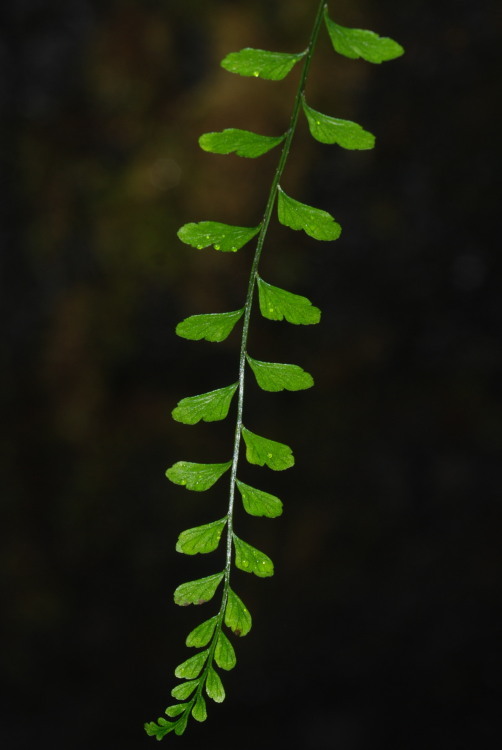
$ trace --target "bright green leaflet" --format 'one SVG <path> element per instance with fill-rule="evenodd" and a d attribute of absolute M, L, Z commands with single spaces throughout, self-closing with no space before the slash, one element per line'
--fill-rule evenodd
<path fill-rule="evenodd" d="M 294 465 L 294 459 L 292 451 L 288 445 L 262 437 L 252 432 L 244 427 L 242 427 L 242 436 L 246 445 L 246 457 L 249 463 L 262 466 L 266 465 L 271 469 L 277 471 L 282 471 Z"/>
<path fill-rule="evenodd" d="M 283 505 L 280 499 L 271 494 L 254 488 L 236 479 L 236 485 L 241 495 L 244 508 L 248 514 L 255 516 L 262 516 L 270 518 L 274 518 L 280 516 L 283 510 Z"/>
<path fill-rule="evenodd" d="M 221 679 L 213 667 L 209 667 L 206 683 L 206 690 L 208 697 L 220 704 L 225 698 L 225 691 Z"/>
<path fill-rule="evenodd" d="M 302 203 L 290 197 L 278 185 L 278 216 L 279 220 L 282 224 L 295 230 L 303 230 L 307 234 L 317 240 L 335 240 L 341 235 L 341 227 L 328 212 L 310 206 Z"/>
<path fill-rule="evenodd" d="M 245 76 L 252 76 L 275 81 L 281 80 L 286 77 L 294 66 L 305 54 L 304 52 L 298 54 L 282 53 L 274 52 L 251 48 L 245 48 L 238 52 L 230 53 L 224 58 L 221 64 L 227 71 Z"/>
<path fill-rule="evenodd" d="M 250 632 L 252 625 L 252 617 L 242 601 L 230 587 L 228 590 L 228 597 L 224 621 L 225 623 L 236 636 L 242 637 L 246 635 Z"/>
<path fill-rule="evenodd" d="M 214 485 L 218 480 L 231 466 L 231 462 L 210 464 L 204 464 L 179 461 L 166 471 L 166 475 L 173 483 L 185 486 L 188 490 L 201 491 L 205 491 Z"/>
<path fill-rule="evenodd" d="M 313 386 L 313 377 L 297 365 L 267 362 L 249 357 L 248 344 L 252 308 L 257 288 L 260 313 L 264 318 L 299 325 L 312 325 L 320 322 L 321 312 L 308 298 L 266 283 L 259 275 L 259 265 L 268 229 L 276 208 L 279 223 L 293 230 L 302 230 L 312 238 L 324 241 L 337 240 L 342 229 L 330 213 L 290 197 L 280 186 L 300 114 L 303 109 L 312 136 L 321 143 L 336 144 L 347 149 L 368 149 L 374 146 L 374 136 L 354 122 L 325 115 L 306 104 L 305 90 L 313 54 L 324 21 L 335 51 L 352 59 L 360 58 L 377 63 L 399 56 L 404 51 L 395 41 L 369 31 L 342 27 L 329 18 L 326 0 L 319 3 L 306 51 L 295 54 L 248 48 L 227 55 L 221 65 L 232 73 L 275 81 L 283 80 L 301 60 L 302 64 L 288 127 L 282 136 L 274 137 L 234 128 L 202 134 L 199 141 L 203 150 L 216 154 L 231 154 L 257 159 L 282 143 L 282 149 L 261 218 L 256 227 L 244 227 L 209 221 L 184 224 L 177 233 L 181 241 L 198 249 L 213 247 L 216 251 L 235 252 L 257 237 L 243 307 L 236 311 L 189 316 L 179 324 L 175 332 L 183 338 L 219 342 L 225 340 L 238 321 L 242 321 L 237 382 L 205 393 L 181 399 L 171 414 L 175 420 L 187 425 L 226 419 L 235 394 L 237 403 L 231 459 L 224 463 L 196 463 L 178 460 L 165 474 L 173 483 L 198 492 L 210 489 L 226 472 L 231 471 L 227 509 L 214 514 L 220 519 L 180 532 L 176 550 L 189 555 L 213 553 L 219 546 L 224 532 L 224 567 L 220 572 L 180 584 L 174 592 L 174 602 L 183 607 L 211 602 L 220 586 L 221 598 L 217 612 L 191 629 L 185 645 L 199 650 L 179 665 L 174 674 L 183 681 L 171 690 L 171 696 L 179 702 L 166 708 L 167 717 L 145 724 L 145 732 L 159 740 L 169 733 L 183 734 L 190 716 L 200 723 L 206 719 L 207 709 L 204 693 L 218 704 L 225 700 L 225 691 L 216 667 L 229 671 L 236 666 L 235 649 L 224 628 L 237 637 L 248 635 L 252 626 L 251 613 L 230 585 L 234 567 L 261 577 L 271 577 L 274 571 L 272 559 L 235 534 L 236 489 L 240 495 L 244 511 L 253 516 L 275 518 L 282 514 L 283 504 L 276 496 L 237 480 L 237 471 L 244 452 L 249 463 L 279 471 L 294 465 L 292 449 L 287 445 L 252 432 L 243 425 L 245 379 L 251 369 L 259 386 L 266 391 L 302 390 Z"/>
<path fill-rule="evenodd" d="M 366 150 L 374 148 L 375 137 L 356 123 L 351 121 L 331 117 L 323 114 L 309 107 L 303 99 L 303 107 L 308 123 L 310 131 L 313 137 L 320 142 L 326 144 L 337 144 L 346 149 L 357 150 Z"/>
<path fill-rule="evenodd" d="M 188 425 L 192 425 L 197 423 L 202 420 L 207 422 L 218 421 L 226 418 L 230 407 L 231 401 L 238 387 L 238 382 L 229 386 L 191 397 L 188 397 L 181 400 L 172 412 L 172 416 L 175 420 Z"/>
<path fill-rule="evenodd" d="M 268 556 L 242 540 L 234 534 L 233 538 L 235 550 L 235 563 L 238 568 L 246 572 L 253 573 L 260 577 L 269 577 L 273 575 L 274 571 L 273 561 Z"/>
<path fill-rule="evenodd" d="M 326 6 L 325 19 L 327 29 L 335 51 L 344 56 L 354 59 L 361 58 L 372 63 L 379 63 L 399 57 L 404 53 L 403 47 L 389 37 L 381 37 L 373 31 L 345 27 L 337 24 L 329 18 Z"/>
<path fill-rule="evenodd" d="M 198 249 L 202 249 L 211 246 L 216 250 L 224 252 L 235 252 L 241 248 L 260 232 L 260 226 L 249 228 L 230 225 L 212 221 L 201 221 L 203 222 L 184 224 L 177 233 L 180 240 L 189 245 Z"/>
<path fill-rule="evenodd" d="M 218 573 L 209 576 L 182 584 L 175 589 L 174 596 L 174 602 L 180 606 L 186 606 L 190 604 L 199 605 L 211 600 L 223 578 L 224 573 Z"/>
<path fill-rule="evenodd" d="M 176 330 L 178 336 L 191 340 L 199 340 L 204 339 L 210 342 L 220 342 L 226 339 L 233 329 L 238 320 L 242 317 L 244 310 L 243 309 L 235 311 L 222 313 L 203 314 L 191 316 L 182 321 L 177 325 Z"/>
<path fill-rule="evenodd" d="M 278 145 L 284 140 L 285 136 L 273 137 L 261 135 L 249 131 L 238 129 L 226 129 L 220 132 L 208 133 L 202 135 L 199 139 L 199 144 L 203 150 L 217 154 L 227 154 L 234 153 L 239 156 L 249 158 L 256 158 L 266 153 Z"/>
<path fill-rule="evenodd" d="M 264 391 L 276 392 L 284 390 L 295 391 L 307 389 L 313 386 L 314 382 L 312 376 L 306 372 L 299 366 L 292 364 L 288 364 L 265 362 L 254 359 L 249 356 L 247 358 L 249 364 L 255 375 L 258 384 Z"/>
<path fill-rule="evenodd" d="M 176 546 L 176 551 L 187 554 L 192 555 L 199 553 L 208 553 L 214 551 L 218 547 L 222 532 L 228 519 L 224 519 L 183 531 L 179 536 Z"/>
<path fill-rule="evenodd" d="M 320 323 L 321 312 L 318 307 L 313 306 L 309 299 L 303 296 L 295 294 L 269 284 L 259 277 L 257 279 L 258 286 L 260 311 L 263 316 L 271 320 L 281 321 L 285 319 L 287 322 L 298 325 L 308 325 Z"/>
<path fill-rule="evenodd" d="M 201 648 L 206 646 L 212 638 L 216 624 L 217 617 L 215 616 L 203 622 L 188 634 L 186 641 L 186 645 L 189 647 L 196 647 Z"/>
<path fill-rule="evenodd" d="M 220 668 L 228 671 L 234 668 L 236 664 L 236 658 L 235 651 L 232 644 L 222 629 L 219 634 L 216 644 L 215 653 L 215 659 L 216 663 Z"/>

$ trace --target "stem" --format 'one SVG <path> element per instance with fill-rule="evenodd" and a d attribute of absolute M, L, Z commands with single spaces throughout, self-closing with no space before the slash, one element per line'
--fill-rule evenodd
<path fill-rule="evenodd" d="M 241 439 L 247 347 L 250 320 L 259 262 L 275 203 L 280 182 L 289 154 L 298 119 L 300 109 L 313 54 L 317 41 L 322 20 L 324 10 L 327 5 L 326 0 L 322 0 L 318 8 L 305 56 L 301 75 L 293 106 L 292 114 L 279 161 L 271 186 L 263 217 L 251 268 L 247 291 L 241 341 L 239 365 L 237 414 L 230 481 L 230 488 L 228 509 L 226 557 L 224 587 L 221 609 L 219 615 L 218 626 L 221 623 L 227 602 L 232 558 L 233 518 L 236 480 Z"/>

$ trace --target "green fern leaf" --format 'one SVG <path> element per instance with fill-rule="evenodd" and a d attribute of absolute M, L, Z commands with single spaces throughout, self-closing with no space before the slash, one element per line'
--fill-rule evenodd
<path fill-rule="evenodd" d="M 227 522 L 227 517 L 220 520 L 186 530 L 180 533 L 176 546 L 176 551 L 186 554 L 191 555 L 199 553 L 208 553 L 214 551 L 218 547 L 222 532 Z"/>
<path fill-rule="evenodd" d="M 274 52 L 251 48 L 245 48 L 237 52 L 229 53 L 221 62 L 221 66 L 228 71 L 234 73 L 244 76 L 250 76 L 259 77 L 264 79 L 277 81 L 285 78 L 294 66 L 305 54 L 305 52 L 297 54 Z"/>
<path fill-rule="evenodd" d="M 246 457 L 249 463 L 262 466 L 267 465 L 271 470 L 280 471 L 289 468 L 294 465 L 294 459 L 291 448 L 287 445 L 260 436 L 242 427 L 242 433 L 246 446 Z"/>
<path fill-rule="evenodd" d="M 282 515 L 283 505 L 280 499 L 275 496 L 263 491 L 254 488 L 236 479 L 237 486 L 241 495 L 244 507 L 247 513 L 254 516 L 263 516 L 273 518 Z"/>
<path fill-rule="evenodd" d="M 198 395 L 182 399 L 172 412 L 173 419 L 184 424 L 193 425 L 202 420 L 208 422 L 218 421 L 225 419 L 228 413 L 232 399 L 238 387 L 237 383 L 225 387 Z"/>
<path fill-rule="evenodd" d="M 335 51 L 342 55 L 352 59 L 361 58 L 371 63 L 379 63 L 397 58 L 404 53 L 403 47 L 389 37 L 381 37 L 373 31 L 344 27 L 331 20 L 326 9 L 325 14 L 326 26 Z"/>
<path fill-rule="evenodd" d="M 212 599 L 218 587 L 224 576 L 224 573 L 219 573 L 199 579 L 187 582 L 178 586 L 174 593 L 174 602 L 180 606 L 186 606 L 191 604 L 198 605 L 204 604 Z"/>
<path fill-rule="evenodd" d="M 312 376 L 298 365 L 267 362 L 260 361 L 247 356 L 247 360 L 256 378 L 258 384 L 263 390 L 271 392 L 276 392 L 284 390 L 293 391 L 305 390 L 313 386 L 314 382 Z"/>
<path fill-rule="evenodd" d="M 224 632 L 221 630 L 219 634 L 215 649 L 215 655 L 214 657 L 217 665 L 221 668 L 228 671 L 234 668 L 236 664 L 236 658 L 235 651 L 230 641 Z"/>
<path fill-rule="evenodd" d="M 218 132 L 205 133 L 199 137 L 199 144 L 203 150 L 217 154 L 226 154 L 235 153 L 237 156 L 249 158 L 256 158 L 261 156 L 269 151 L 278 145 L 283 141 L 285 136 L 274 137 L 257 134 L 251 131 L 231 128 Z"/>
<path fill-rule="evenodd" d="M 217 616 L 214 616 L 203 622 L 189 633 L 186 639 L 186 645 L 189 647 L 193 647 L 202 648 L 206 646 L 212 638 L 216 624 Z"/>
<path fill-rule="evenodd" d="M 166 477 L 175 484 L 185 486 L 187 490 L 198 491 L 205 491 L 212 487 L 218 480 L 231 466 L 231 461 L 224 463 L 217 463 L 207 464 L 179 461 L 166 471 Z"/>
<path fill-rule="evenodd" d="M 209 697 L 216 702 L 219 703 L 223 702 L 225 698 L 225 691 L 220 677 L 213 667 L 210 667 L 208 671 L 206 682 L 206 692 Z"/>
<path fill-rule="evenodd" d="M 259 277 L 257 278 L 258 286 L 260 312 L 265 318 L 276 321 L 281 321 L 285 319 L 287 322 L 298 325 L 308 325 L 320 323 L 321 312 L 318 307 L 313 306 L 310 300 L 303 296 L 295 294 L 269 284 Z"/>
<path fill-rule="evenodd" d="M 226 339 L 229 335 L 237 322 L 242 316 L 244 309 L 230 312 L 203 314 L 191 316 L 185 319 L 178 324 L 176 328 L 176 334 L 183 338 L 191 340 L 199 340 L 204 339 L 210 342 L 220 342 Z"/>
<path fill-rule="evenodd" d="M 241 248 L 251 240 L 260 231 L 260 226 L 250 228 L 230 225 L 222 223 L 210 221 L 204 221 L 196 223 L 189 223 L 182 226 L 178 231 L 178 236 L 181 241 L 198 249 L 202 249 L 213 245 L 215 250 L 225 252 L 235 252 Z"/>
<path fill-rule="evenodd" d="M 278 216 L 280 223 L 295 230 L 304 230 L 307 234 L 315 239 L 327 241 L 337 239 L 341 233 L 341 227 L 328 212 L 304 204 L 288 196 L 279 186 L 278 189 Z"/>
<path fill-rule="evenodd" d="M 145 723 L 144 728 L 147 735 L 150 736 L 156 737 L 157 740 L 160 740 L 170 732 L 175 729 L 175 723 L 167 721 L 162 716 L 158 720 L 158 725 L 154 722 Z"/>
<path fill-rule="evenodd" d="M 184 733 L 186 729 L 189 716 L 188 712 L 185 712 L 175 724 L 174 727 L 174 731 L 176 735 L 180 736 Z"/>
<path fill-rule="evenodd" d="M 207 712 L 205 700 L 201 693 L 199 694 L 196 699 L 195 703 L 192 709 L 192 715 L 197 721 L 202 722 L 207 719 Z"/>
<path fill-rule="evenodd" d="M 186 660 L 175 669 L 175 676 L 179 678 L 184 678 L 190 680 L 198 677 L 206 662 L 209 653 L 209 649 L 206 649 L 198 653 Z"/>
<path fill-rule="evenodd" d="M 229 588 L 227 604 L 225 612 L 224 621 L 227 626 L 237 636 L 242 637 L 248 634 L 252 626 L 252 617 L 242 601 L 231 588 Z"/>
<path fill-rule="evenodd" d="M 312 136 L 318 141 L 325 144 L 337 144 L 346 149 L 355 150 L 365 150 L 372 149 L 375 143 L 375 139 L 374 135 L 364 129 L 358 124 L 354 122 L 346 120 L 334 118 L 321 113 L 309 107 L 303 98 L 302 102 L 304 110 Z"/>
<path fill-rule="evenodd" d="M 179 700 L 184 700 L 189 698 L 194 691 L 198 685 L 200 681 L 199 679 L 191 680 L 190 681 L 184 682 L 174 687 L 171 691 L 171 696 Z"/>
<path fill-rule="evenodd" d="M 233 533 L 233 539 L 235 551 L 235 563 L 237 568 L 246 572 L 253 573 L 259 577 L 269 577 L 273 575 L 274 571 L 274 566 L 272 561 L 268 556 L 242 540 Z"/>
<path fill-rule="evenodd" d="M 174 718 L 178 716 L 183 713 L 186 709 L 189 703 L 179 703 L 166 708 L 165 712 L 169 717 Z"/>

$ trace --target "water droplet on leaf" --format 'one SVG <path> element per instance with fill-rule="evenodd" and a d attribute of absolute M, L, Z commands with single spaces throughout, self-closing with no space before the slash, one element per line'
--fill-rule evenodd
<path fill-rule="evenodd" d="M 259 71 L 254 71 L 253 74 L 254 77 L 258 77 L 259 75 Z"/>
<path fill-rule="evenodd" d="M 214 246 L 215 250 L 218 250 L 216 251 L 220 250 L 220 245 L 216 244 Z"/>

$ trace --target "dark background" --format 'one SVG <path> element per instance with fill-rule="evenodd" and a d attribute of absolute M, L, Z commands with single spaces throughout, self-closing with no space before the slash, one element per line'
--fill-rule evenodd
<path fill-rule="evenodd" d="M 237 644 L 238 668 L 224 676 L 228 699 L 182 738 L 165 739 L 189 749 L 207 741 L 223 748 L 288 747 L 343 750 L 492 748 L 499 710 L 496 689 L 502 665 L 495 637 L 501 408 L 497 396 L 502 366 L 498 179 L 500 171 L 500 5 L 481 0 L 332 0 L 331 16 L 343 24 L 374 29 L 403 43 L 404 58 L 376 66 L 335 56 L 323 30 L 306 93 L 311 107 L 359 122 L 378 137 L 374 152 L 347 152 L 312 141 L 302 120 L 282 185 L 293 197 L 331 211 L 344 228 L 337 243 L 319 243 L 272 223 L 261 272 L 268 282 L 308 295 L 324 312 L 320 327 L 295 327 L 254 318 L 250 350 L 257 358 L 298 362 L 315 375 L 317 388 L 302 394 L 266 394 L 249 385 L 244 422 L 253 430 L 293 445 L 298 465 L 284 475 L 246 466 L 241 476 L 285 500 L 285 515 L 274 521 L 237 515 L 237 533 L 272 556 L 277 575 L 264 581 L 236 572 L 235 586 L 255 617 L 252 633 Z M 163 471 L 176 460 L 223 461 L 229 455 L 232 421 L 186 428 L 170 419 L 178 399 L 235 381 L 238 334 L 219 345 L 176 339 L 173 326 L 188 314 L 240 308 L 253 246 L 234 256 L 194 250 L 178 242 L 175 231 L 184 222 L 211 219 L 246 225 L 258 223 L 279 152 L 254 161 L 204 154 L 196 144 L 200 132 L 240 126 L 273 135 L 284 131 L 299 71 L 280 84 L 246 79 L 223 72 L 217 64 L 226 53 L 248 45 L 294 52 L 304 48 L 317 3 L 312 0 L 22 0 L 0 8 L 1 205 L 1 435 L 2 509 L 0 563 L 2 597 L 0 745 L 8 750 L 38 747 L 53 749 L 152 748 L 141 724 L 162 714 L 174 685 L 173 668 L 189 654 L 182 643 L 188 631 L 215 610 L 177 609 L 171 592 L 178 583 L 217 570 L 221 557 L 183 558 L 173 550 L 179 530 L 223 516 L 226 502 L 224 482 L 205 493 L 188 493 L 166 481 Z"/>

